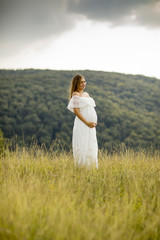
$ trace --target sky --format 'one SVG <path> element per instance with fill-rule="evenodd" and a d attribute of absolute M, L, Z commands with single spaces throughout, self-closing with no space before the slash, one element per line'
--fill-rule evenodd
<path fill-rule="evenodd" d="M 117 72 L 129 74 L 140 74 L 153 77 L 160 78 L 160 0 L 56 0 L 0 0 L 0 69 L 19 69 L 30 68 L 64 70 L 82 70 L 86 69 L 93 70 L 100 70 L 110 72 Z"/>

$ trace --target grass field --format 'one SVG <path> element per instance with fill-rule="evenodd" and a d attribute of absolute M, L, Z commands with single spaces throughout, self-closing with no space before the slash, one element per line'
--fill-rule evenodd
<path fill-rule="evenodd" d="M 7 240 L 89 240 L 160 240 L 160 152 L 146 154 L 145 151 L 135 152 L 131 150 L 110 155 L 104 152 L 99 152 L 99 169 L 75 168 L 73 162 L 72 154 L 68 153 L 46 152 L 35 146 L 29 149 L 17 149 L 13 152 L 7 150 L 5 157 L 1 158 L 0 193 L 0 240 Z"/>

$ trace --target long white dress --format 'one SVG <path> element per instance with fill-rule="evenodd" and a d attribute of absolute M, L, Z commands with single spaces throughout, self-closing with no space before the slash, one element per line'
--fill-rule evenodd
<path fill-rule="evenodd" d="M 74 121 L 73 132 L 72 140 L 73 154 L 75 165 L 81 166 L 84 165 L 91 166 L 95 165 L 98 170 L 98 147 L 96 133 L 96 128 L 90 128 L 76 116 Z M 70 100 L 68 105 L 67 107 L 70 111 L 74 112 L 74 108 L 79 108 L 79 109 L 81 113 L 87 121 L 97 122 L 97 115 L 94 107 L 96 106 L 94 101 L 93 98 L 89 97 L 85 97 L 73 96 Z"/>

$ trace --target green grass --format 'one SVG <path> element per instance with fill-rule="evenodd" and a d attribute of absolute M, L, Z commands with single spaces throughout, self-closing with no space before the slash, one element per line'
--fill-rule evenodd
<path fill-rule="evenodd" d="M 73 162 L 72 154 L 68 153 L 46 152 L 33 146 L 30 150 L 22 149 L 18 149 L 14 152 L 6 151 L 6 155 L 1 160 L 0 190 L 1 194 L 0 201 L 0 240 L 7 240 L 64 240 L 129 240 L 133 239 L 140 240 L 160 240 L 160 156 L 159 152 L 152 154 L 147 154 L 143 151 L 135 152 L 131 150 L 107 156 L 104 152 L 99 152 L 99 169 L 75 168 Z"/>

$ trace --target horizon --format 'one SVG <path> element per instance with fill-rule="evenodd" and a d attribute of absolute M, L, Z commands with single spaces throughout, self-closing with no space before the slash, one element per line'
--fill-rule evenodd
<path fill-rule="evenodd" d="M 40 71 L 38 70 L 45 71 L 65 71 L 70 72 L 74 71 L 73 72 L 77 71 L 77 73 L 85 71 L 98 72 L 108 73 L 119 74 L 125 75 L 136 76 L 142 76 L 148 78 L 154 78 L 158 80 L 160 80 L 160 78 L 158 78 L 154 76 L 150 76 L 142 74 L 138 74 L 126 73 L 120 72 L 110 71 L 100 70 L 84 69 L 58 69 L 42 68 L 0 68 L 0 71 L 6 70 L 4 71 L 16 71 L 31 70 L 35 70 Z"/>

